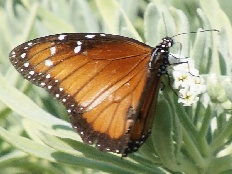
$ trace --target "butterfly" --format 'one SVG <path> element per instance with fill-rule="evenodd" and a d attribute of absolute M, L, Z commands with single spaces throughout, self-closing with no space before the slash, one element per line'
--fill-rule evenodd
<path fill-rule="evenodd" d="M 11 62 L 16 69 L 23 77 L 36 85 L 46 89 L 66 107 L 72 125 L 81 137 L 84 143 L 93 144 L 98 150 L 117 153 L 126 156 L 130 153 L 137 151 L 139 147 L 143 144 L 150 134 L 154 117 L 158 94 L 161 82 L 160 78 L 162 74 L 167 74 L 167 67 L 170 65 L 169 60 L 169 49 L 173 44 L 173 39 L 170 37 L 166 37 L 154 48 L 131 38 L 115 35 L 100 33 L 65 33 L 42 37 L 29 41 L 18 46 L 11 51 L 9 57 Z"/>

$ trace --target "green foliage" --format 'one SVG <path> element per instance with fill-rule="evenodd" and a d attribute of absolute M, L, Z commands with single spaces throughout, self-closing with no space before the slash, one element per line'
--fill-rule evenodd
<path fill-rule="evenodd" d="M 67 1 L 61 0 L 52 1 L 44 0 L 23 0 L 19 1 L 9 0 L 0 2 L 0 19 L 1 23 L 0 32 L 0 145 L 0 172 L 5 173 L 24 173 L 28 172 L 37 173 L 103 173 L 168 173 L 205 174 L 230 173 L 232 169 L 232 119 L 231 115 L 232 109 L 231 83 L 232 63 L 231 59 L 232 51 L 232 28 L 230 23 L 232 18 L 230 13 L 231 1 L 221 1 L 213 0 L 209 2 L 193 0 L 184 2 L 180 0 L 160 1 L 151 2 L 138 0 L 88 0 L 71 0 Z M 207 93 L 203 95 L 198 103 L 191 107 L 184 107 L 177 103 L 177 98 L 174 93 L 166 88 L 160 96 L 152 134 L 145 144 L 136 152 L 121 160 L 120 156 L 114 154 L 101 152 L 90 146 L 83 144 L 80 138 L 72 129 L 64 108 L 50 97 L 46 92 L 23 80 L 10 64 L 8 57 L 9 51 L 19 44 L 30 39 L 56 33 L 63 33 L 65 32 L 104 32 L 129 36 L 141 41 L 145 38 L 144 42 L 152 46 L 157 45 L 164 36 L 173 36 L 180 33 L 188 33 L 174 37 L 175 43 L 172 53 L 179 53 L 180 49 L 183 55 L 195 59 L 197 67 L 204 76 L 207 83 Z M 217 29 L 221 32 L 199 32 L 191 35 L 189 31 L 200 31 L 198 28 L 209 29 Z"/>

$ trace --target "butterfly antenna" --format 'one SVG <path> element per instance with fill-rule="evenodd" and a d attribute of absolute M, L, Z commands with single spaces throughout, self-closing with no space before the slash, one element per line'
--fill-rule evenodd
<path fill-rule="evenodd" d="M 166 37 L 168 33 L 167 28 L 166 22 L 164 17 L 164 13 L 162 11 L 162 16 L 165 28 L 166 35 Z"/>
<path fill-rule="evenodd" d="M 183 33 L 180 33 L 176 35 L 172 36 L 172 38 L 176 37 L 177 36 L 185 34 L 187 34 L 191 33 L 189 34 L 201 32 L 214 31 L 221 32 L 219 30 L 215 29 L 205 29 L 207 30 L 195 31 Z"/>

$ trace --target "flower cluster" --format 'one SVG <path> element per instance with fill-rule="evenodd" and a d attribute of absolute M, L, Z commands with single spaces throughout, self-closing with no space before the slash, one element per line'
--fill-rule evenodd
<path fill-rule="evenodd" d="M 170 66 L 169 70 L 169 74 L 172 74 L 174 80 L 173 84 L 173 88 L 178 90 L 180 99 L 179 97 L 178 101 L 179 103 L 183 103 L 183 106 L 190 106 L 199 100 L 199 99 L 198 95 L 204 93 L 206 90 L 206 85 L 204 85 L 204 79 L 199 75 L 199 71 L 194 67 L 194 60 L 187 58 L 182 57 L 179 55 L 175 54 L 171 54 L 169 60 L 172 66 Z"/>

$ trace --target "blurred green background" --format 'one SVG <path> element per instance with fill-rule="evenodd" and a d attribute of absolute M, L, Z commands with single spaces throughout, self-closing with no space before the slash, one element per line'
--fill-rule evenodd
<path fill-rule="evenodd" d="M 231 104 L 232 98 L 231 94 L 232 52 L 232 30 L 231 26 L 232 14 L 231 10 L 232 0 L 153 0 L 55 0 L 0 0 L 0 145 L 0 171 L 5 174 L 28 173 L 57 173 L 149 173 L 182 173 L 197 174 L 232 173 L 232 150 L 231 141 L 232 133 Z M 139 151 L 130 155 L 126 158 L 121 159 L 119 155 L 101 152 L 92 147 L 83 144 L 79 137 L 72 129 L 64 107 L 52 98 L 46 91 L 35 86 L 23 79 L 16 71 L 10 63 L 8 57 L 9 52 L 16 46 L 31 39 L 51 34 L 68 32 L 102 32 L 127 36 L 134 38 L 153 46 L 157 45 L 164 36 L 173 36 L 180 33 L 189 33 L 174 37 L 176 43 L 181 43 L 181 52 L 187 57 L 195 58 L 196 66 L 206 78 L 208 93 L 195 106 L 186 108 L 178 104 L 174 94 L 169 92 L 160 95 L 156 118 L 152 135 Z M 190 31 L 198 31 L 199 28 L 208 29 L 217 29 L 221 32 L 209 32 L 190 34 Z M 180 49 L 180 45 L 176 44 L 170 52 L 175 52 Z"/>

